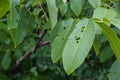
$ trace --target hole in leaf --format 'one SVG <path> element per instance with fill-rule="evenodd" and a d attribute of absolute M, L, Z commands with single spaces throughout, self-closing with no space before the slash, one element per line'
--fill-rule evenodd
<path fill-rule="evenodd" d="M 76 37 L 76 40 L 80 40 L 80 37 Z"/>
<path fill-rule="evenodd" d="M 82 28 L 81 32 L 85 31 L 83 30 Z"/>
<path fill-rule="evenodd" d="M 67 27 L 63 27 L 64 31 L 66 28 Z"/>
<path fill-rule="evenodd" d="M 76 43 L 79 43 L 80 39 L 80 37 L 75 36 Z"/>
<path fill-rule="evenodd" d="M 85 27 L 82 27 L 81 30 L 82 33 L 85 29 Z"/>
<path fill-rule="evenodd" d="M 76 43 L 79 43 L 79 40 L 76 40 Z"/>

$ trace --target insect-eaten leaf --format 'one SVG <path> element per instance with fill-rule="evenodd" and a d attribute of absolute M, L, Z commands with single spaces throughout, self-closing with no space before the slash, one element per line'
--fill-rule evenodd
<path fill-rule="evenodd" d="M 77 68 L 81 65 L 87 56 L 87 55 L 89 52 L 92 46 L 94 40 L 95 34 L 95 25 L 93 19 L 91 19 L 88 21 L 89 20 L 85 18 L 85 19 L 80 20 L 76 25 L 73 31 L 69 37 L 64 48 L 62 56 L 63 64 L 65 71 L 68 75 L 71 73 Z M 81 30 L 83 29 L 84 29 L 82 33 Z"/>

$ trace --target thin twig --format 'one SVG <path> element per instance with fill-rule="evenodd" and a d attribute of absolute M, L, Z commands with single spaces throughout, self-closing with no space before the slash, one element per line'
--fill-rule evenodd
<path fill-rule="evenodd" d="M 16 61 L 15 68 L 19 66 L 21 63 L 22 62 L 30 55 L 33 53 L 34 53 L 35 47 L 33 47 L 30 51 L 26 52 L 21 58 Z M 43 46 L 51 44 L 50 43 L 50 41 L 45 41 L 47 42 L 39 43 L 39 44 L 37 48 L 36 49 Z"/>
<path fill-rule="evenodd" d="M 43 34 L 41 36 L 38 40 L 35 46 L 36 47 L 34 47 L 29 51 L 24 54 L 21 58 L 16 61 L 15 67 L 18 67 L 24 59 L 25 59 L 30 55 L 33 53 L 35 53 L 37 49 L 38 48 L 42 46 L 46 45 L 50 43 L 50 41 L 44 42 L 43 43 L 41 42 L 43 38 L 47 32 L 47 30 L 44 30 Z"/>
<path fill-rule="evenodd" d="M 43 46 L 51 44 L 50 43 L 50 41 L 46 41 L 44 42 L 39 44 L 38 48 Z"/>
<path fill-rule="evenodd" d="M 40 3 L 40 7 L 44 14 L 46 19 L 47 22 L 48 20 L 48 18 L 46 13 L 41 4 Z"/>
<path fill-rule="evenodd" d="M 42 35 L 37 42 L 33 53 L 35 53 L 37 48 L 38 48 L 39 44 L 39 42 L 40 44 L 43 38 L 47 32 L 47 30 L 44 30 L 43 34 Z"/>
<path fill-rule="evenodd" d="M 21 63 L 21 62 L 25 61 L 23 60 L 25 59 L 31 54 L 34 52 L 35 47 L 33 47 L 30 51 L 26 52 L 23 56 L 18 59 L 15 64 L 15 68 L 18 67 Z"/>

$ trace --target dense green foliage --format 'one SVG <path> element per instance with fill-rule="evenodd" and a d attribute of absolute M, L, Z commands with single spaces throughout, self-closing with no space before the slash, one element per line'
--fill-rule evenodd
<path fill-rule="evenodd" d="M 0 69 L 0 80 L 120 80 L 120 37 L 120 0 L 0 0 L 0 62 L 1 60 Z"/>

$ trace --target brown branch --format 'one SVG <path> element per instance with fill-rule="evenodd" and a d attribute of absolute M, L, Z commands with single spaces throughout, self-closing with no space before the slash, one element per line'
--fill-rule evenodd
<path fill-rule="evenodd" d="M 21 58 L 16 61 L 15 67 L 18 67 L 24 59 L 25 59 L 30 55 L 33 53 L 35 53 L 37 49 L 38 48 L 42 46 L 44 46 L 50 44 L 50 41 L 42 42 L 44 43 L 41 42 L 43 38 L 47 32 L 47 30 L 44 30 L 43 34 L 41 36 L 38 40 L 35 46 L 36 47 L 34 47 L 29 51 L 24 54 Z"/>
<path fill-rule="evenodd" d="M 35 48 L 36 49 L 43 46 L 51 44 L 50 43 L 50 41 L 48 41 L 44 42 L 42 44 L 42 42 L 38 44 L 38 47 L 37 48 L 33 47 L 30 51 L 26 52 L 21 58 L 16 61 L 15 68 L 19 66 L 21 63 L 22 62 L 30 55 L 35 52 Z"/>
<path fill-rule="evenodd" d="M 38 48 L 43 46 L 51 44 L 50 43 L 50 41 L 45 41 L 47 42 L 39 43 L 39 44 Z"/>
<path fill-rule="evenodd" d="M 30 51 L 26 52 L 23 56 L 18 59 L 15 64 L 15 68 L 19 66 L 21 63 L 22 62 L 31 54 L 34 52 L 35 47 L 33 47 Z"/>
<path fill-rule="evenodd" d="M 43 38 L 47 32 L 47 30 L 44 30 L 43 34 L 42 35 L 37 42 L 35 48 L 34 47 L 34 52 L 32 53 L 35 53 L 37 48 L 39 47 L 39 42 L 40 44 Z"/>

